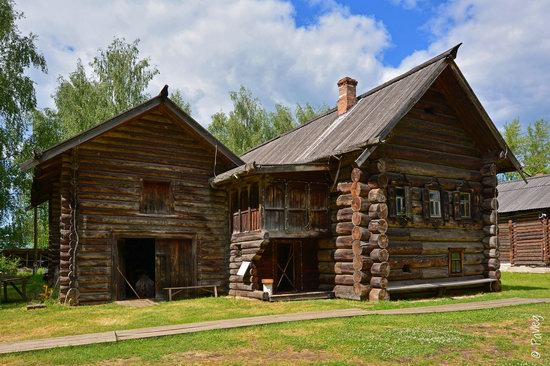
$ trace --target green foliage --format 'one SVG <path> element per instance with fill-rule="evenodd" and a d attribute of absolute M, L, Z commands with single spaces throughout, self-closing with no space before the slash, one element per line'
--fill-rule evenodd
<path fill-rule="evenodd" d="M 522 131 L 521 125 L 519 119 L 516 119 L 504 125 L 504 138 L 510 148 L 523 166 L 526 173 L 530 175 L 534 175 L 539 173 L 550 174 L 550 123 L 544 119 L 540 119 L 527 126 L 526 132 Z M 505 180 L 519 179 L 519 173 L 506 173 L 504 176 Z"/>
<path fill-rule="evenodd" d="M 183 97 L 181 90 L 177 89 L 174 90 L 176 91 L 171 92 L 169 98 L 185 112 L 189 115 L 191 115 L 192 111 L 190 103 L 186 102 Z"/>
<path fill-rule="evenodd" d="M 20 264 L 20 262 L 19 258 L 10 258 L 0 254 L 0 275 L 16 275 Z"/>
<path fill-rule="evenodd" d="M 22 18 L 23 14 L 15 10 L 13 0 L 0 0 L 0 225 L 4 224 L 10 220 L 9 212 L 13 208 L 19 182 L 22 178 L 17 163 L 17 159 L 21 151 L 22 142 L 29 125 L 27 114 L 36 106 L 36 100 L 33 81 L 25 73 L 30 68 L 36 68 L 46 73 L 46 63 L 44 58 L 35 46 L 36 36 L 32 34 L 22 36 L 17 25 L 17 21 Z"/>
<path fill-rule="evenodd" d="M 77 62 L 76 70 L 70 73 L 67 79 L 61 77 L 58 81 L 58 86 L 54 95 L 56 110 L 51 116 L 57 120 L 51 127 L 55 129 L 60 128 L 64 139 L 69 138 L 143 102 L 150 97 L 145 91 L 151 81 L 159 72 L 155 67 L 151 66 L 148 58 L 140 59 L 138 46 L 139 40 L 127 44 L 124 39 L 115 38 L 111 44 L 104 50 L 99 49 L 99 53 L 89 65 L 92 73 L 88 76 L 85 68 L 81 61 Z"/>
<path fill-rule="evenodd" d="M 309 104 L 302 106 L 298 104 L 294 114 L 289 107 L 281 104 L 275 104 L 275 111 L 267 112 L 258 99 L 252 95 L 251 91 L 242 86 L 239 90 L 230 92 L 230 97 L 233 103 L 233 110 L 228 115 L 221 111 L 214 114 L 208 130 L 226 146 L 237 154 L 241 154 L 262 143 L 278 136 L 295 128 L 327 110 L 325 106 L 315 109 Z"/>

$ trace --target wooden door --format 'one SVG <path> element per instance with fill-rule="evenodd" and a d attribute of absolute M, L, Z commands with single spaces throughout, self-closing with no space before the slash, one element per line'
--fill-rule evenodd
<path fill-rule="evenodd" d="M 191 286 L 195 285 L 195 268 L 196 258 L 195 258 L 191 240 L 173 239 L 157 239 L 155 243 L 155 280 L 156 298 L 162 298 L 166 297 L 167 291 L 163 288 L 170 287 L 176 287 Z"/>

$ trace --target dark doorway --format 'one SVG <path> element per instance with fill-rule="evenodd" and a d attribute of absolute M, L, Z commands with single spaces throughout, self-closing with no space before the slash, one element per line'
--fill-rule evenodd
<path fill-rule="evenodd" d="M 318 279 L 317 242 L 313 240 L 303 239 L 299 240 L 292 239 L 288 240 L 273 240 L 272 251 L 273 249 L 274 291 L 276 293 L 295 292 L 314 291 L 318 289 Z M 266 256 L 266 260 L 269 260 L 269 251 Z"/>
<path fill-rule="evenodd" d="M 192 240 L 178 239 L 132 238 L 119 239 L 114 262 L 114 290 L 116 298 L 120 300 L 124 299 L 141 298 L 167 298 L 167 287 L 183 287 L 196 285 L 196 252 Z M 192 295 L 193 291 L 182 291 L 179 296 L 184 297 Z"/>
<path fill-rule="evenodd" d="M 155 240 L 146 238 L 136 238 L 134 239 L 123 239 L 119 241 L 118 254 L 118 268 L 114 269 L 120 277 L 118 299 L 131 299 L 136 297 L 135 289 L 141 297 L 154 297 L 155 279 Z M 130 287 L 130 283 L 133 288 Z"/>
<path fill-rule="evenodd" d="M 283 242 L 277 244 L 276 256 L 277 278 L 276 288 L 278 292 L 298 291 L 298 286 L 296 273 L 299 268 L 297 268 L 296 263 L 297 250 L 300 250 L 299 246 L 292 242 L 287 243 Z"/>

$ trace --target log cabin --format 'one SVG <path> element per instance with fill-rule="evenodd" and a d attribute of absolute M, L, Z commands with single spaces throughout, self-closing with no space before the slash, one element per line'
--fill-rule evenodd
<path fill-rule="evenodd" d="M 339 96 L 336 107 L 297 128 L 251 150 L 238 158 L 168 99 L 165 89 L 160 95 L 40 154 L 23 165 L 23 169 L 33 169 L 32 206 L 49 201 L 50 240 L 49 245 L 49 271 L 57 275 L 61 301 L 70 304 L 88 304 L 131 298 L 136 282 L 155 284 L 149 296 L 162 297 L 164 287 L 222 283 L 230 295 L 274 301 L 307 298 L 339 298 L 376 301 L 405 296 L 419 296 L 473 288 L 500 291 L 497 172 L 522 170 L 454 61 L 458 46 L 363 94 L 356 95 L 357 80 L 347 77 L 337 82 Z"/>
<path fill-rule="evenodd" d="M 243 164 L 239 158 L 221 144 L 200 125 L 170 100 L 165 87 L 160 95 L 99 125 L 45 151 L 23 165 L 23 169 L 33 169 L 34 176 L 30 203 L 35 206 L 47 201 L 49 205 L 49 270 L 51 284 L 59 288 L 61 302 L 68 304 L 91 304 L 131 298 L 139 295 L 149 297 L 166 297 L 166 287 L 197 286 L 216 283 L 224 284 L 228 278 L 227 262 L 229 258 L 226 191 L 211 189 L 209 179 L 224 171 Z"/>
<path fill-rule="evenodd" d="M 499 238 L 501 249 L 501 260 L 513 266 L 550 266 L 550 175 L 537 175 L 526 179 L 528 184 L 521 180 L 512 181 L 499 183 Z"/>
<path fill-rule="evenodd" d="M 231 239 L 229 262 L 229 295 L 257 298 L 266 300 L 332 297 L 375 301 L 406 296 L 421 296 L 474 288 L 496 291 L 501 290 L 497 211 L 498 207 L 497 172 L 521 171 L 521 167 L 477 98 L 455 62 L 459 45 L 360 96 L 356 94 L 357 81 L 348 76 L 338 81 L 339 97 L 335 108 L 305 124 L 249 151 L 240 157 L 246 163 L 211 179 L 212 186 L 225 189 L 229 198 Z"/>

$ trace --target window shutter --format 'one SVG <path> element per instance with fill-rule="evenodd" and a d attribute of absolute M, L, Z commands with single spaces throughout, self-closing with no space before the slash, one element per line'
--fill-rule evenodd
<path fill-rule="evenodd" d="M 428 188 L 424 188 L 422 191 L 422 192 L 423 214 L 424 218 L 429 219 L 430 217 L 429 195 L 429 190 Z"/>
<path fill-rule="evenodd" d="M 412 187 L 408 186 L 406 186 L 404 187 L 405 199 L 405 215 L 410 218 L 412 218 L 412 205 L 410 189 Z"/>
<path fill-rule="evenodd" d="M 448 221 L 450 217 L 449 206 L 449 192 L 447 191 L 441 191 L 441 200 L 442 212 L 442 216 L 445 221 Z"/>
<path fill-rule="evenodd" d="M 396 194 L 395 187 L 393 186 L 388 186 L 387 189 L 388 209 L 389 213 L 388 216 L 394 218 L 397 216 L 396 207 Z"/>
<path fill-rule="evenodd" d="M 459 221 L 460 219 L 461 221 L 460 204 L 460 191 L 455 191 L 451 194 L 453 194 L 453 200 L 454 216 L 455 220 Z"/>
<path fill-rule="evenodd" d="M 481 219 L 482 214 L 481 213 L 481 197 L 480 193 L 473 193 L 472 191 L 471 196 L 471 210 L 472 218 L 475 219 Z"/>

